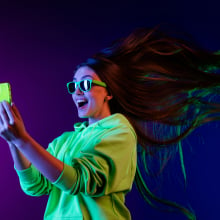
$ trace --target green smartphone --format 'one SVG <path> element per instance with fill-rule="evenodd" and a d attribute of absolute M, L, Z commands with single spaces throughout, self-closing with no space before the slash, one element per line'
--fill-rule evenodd
<path fill-rule="evenodd" d="M 10 105 L 12 101 L 11 92 L 11 87 L 9 83 L 0 83 L 0 102 L 3 101 L 7 101 Z"/>

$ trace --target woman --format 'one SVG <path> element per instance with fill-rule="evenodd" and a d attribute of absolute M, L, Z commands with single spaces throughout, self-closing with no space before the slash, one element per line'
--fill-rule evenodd
<path fill-rule="evenodd" d="M 31 195 L 50 194 L 45 214 L 45 219 L 131 219 L 130 215 L 124 203 L 124 197 L 131 188 L 134 178 L 140 191 L 144 196 L 146 200 L 150 199 L 181 211 L 190 219 L 195 219 L 194 214 L 175 203 L 159 199 L 149 191 L 140 171 L 141 161 L 147 170 L 150 165 L 146 165 L 146 157 L 165 151 L 164 158 L 168 153 L 176 150 L 175 145 L 196 128 L 206 122 L 219 119 L 220 105 L 208 98 L 213 94 L 219 93 L 220 76 L 214 72 L 219 68 L 219 55 L 203 50 L 180 38 L 165 33 L 157 28 L 152 29 L 142 29 L 135 31 L 125 38 L 114 42 L 112 46 L 99 52 L 78 67 L 74 75 L 73 81 L 67 84 L 69 90 L 77 107 L 79 117 L 88 119 L 88 122 L 76 123 L 74 132 L 66 132 L 52 142 L 46 150 L 30 137 L 25 128 L 18 110 L 14 105 L 10 106 L 5 102 L 0 103 L 0 127 L 1 135 L 9 144 L 21 185 L 24 191 Z M 169 127 L 169 136 L 158 129 L 152 132 L 156 126 Z M 136 160 L 137 146 L 140 153 L 137 164 Z M 135 176 L 136 165 L 137 171 Z"/>
<path fill-rule="evenodd" d="M 75 124 L 75 131 L 65 133 L 53 141 L 46 151 L 27 134 L 20 115 L 14 104 L 11 108 L 6 102 L 1 102 L 1 135 L 8 141 L 18 175 L 19 175 L 22 188 L 27 194 L 35 196 L 50 194 L 44 219 L 131 219 L 130 214 L 124 203 L 124 195 L 131 189 L 136 169 L 136 136 L 134 130 L 126 118 L 120 114 L 111 115 L 110 109 L 108 103 L 112 96 L 108 94 L 106 84 L 102 82 L 96 73 L 88 67 L 81 67 L 76 71 L 73 81 L 68 84 L 69 90 L 77 107 L 79 117 L 84 118 L 88 118 L 88 122 Z"/>

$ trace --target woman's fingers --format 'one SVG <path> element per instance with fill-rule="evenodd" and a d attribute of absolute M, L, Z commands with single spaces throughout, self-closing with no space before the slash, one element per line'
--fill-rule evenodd
<path fill-rule="evenodd" d="M 8 133 L 9 124 L 9 120 L 10 120 L 7 113 L 5 109 L 5 106 L 3 102 L 0 102 L 0 136 L 6 140 L 9 140 Z"/>
<path fill-rule="evenodd" d="M 9 119 L 10 120 L 5 108 L 5 104 L 4 103 L 5 101 L 1 102 L 0 103 L 0 115 L 2 126 L 7 127 L 9 123 Z"/>
<path fill-rule="evenodd" d="M 10 105 L 5 101 L 3 103 L 4 108 L 6 112 L 6 114 L 8 118 L 9 121 L 7 122 L 11 125 L 13 125 L 15 120 L 15 117 L 13 116 L 15 116 Z"/>
<path fill-rule="evenodd" d="M 2 101 L 4 102 L 0 102 L 0 136 L 4 138 L 5 140 L 10 142 L 23 137 L 26 135 L 26 132 L 24 124 L 19 112 L 15 105 L 11 106 L 6 102 Z"/>
<path fill-rule="evenodd" d="M 20 113 L 14 103 L 12 103 L 13 115 L 14 113 L 16 117 L 20 119 L 22 119 L 22 118 L 20 114 Z"/>

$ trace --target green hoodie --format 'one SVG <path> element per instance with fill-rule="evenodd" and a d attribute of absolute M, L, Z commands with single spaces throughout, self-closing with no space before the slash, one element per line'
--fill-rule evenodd
<path fill-rule="evenodd" d="M 74 125 L 75 131 L 62 133 L 63 134 L 50 143 L 47 150 L 54 156 L 64 162 L 64 167 L 63 171 L 57 180 L 51 184 L 32 164 L 30 168 L 25 170 L 17 171 L 22 189 L 27 195 L 37 196 L 49 194 L 49 197 L 44 217 L 45 220 L 66 220 L 64 219 L 84 220 L 118 220 L 122 219 L 126 220 L 131 219 L 129 211 L 125 205 L 125 196 L 131 189 L 135 174 L 136 168 L 136 152 L 137 140 L 135 132 L 127 119 L 121 114 L 114 114 L 90 125 L 86 122 L 78 123 Z"/>

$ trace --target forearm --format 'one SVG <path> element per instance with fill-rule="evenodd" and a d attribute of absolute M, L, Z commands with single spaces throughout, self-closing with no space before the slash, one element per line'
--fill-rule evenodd
<path fill-rule="evenodd" d="M 11 106 L 5 101 L 2 102 L 0 102 L 0 136 L 6 140 L 10 144 L 11 148 L 12 155 L 17 167 L 22 169 L 29 167 L 31 162 L 47 179 L 48 179 L 52 182 L 56 181 L 60 175 L 63 169 L 63 163 L 59 160 L 54 157 L 41 146 L 28 134 L 26 130 L 21 116 L 18 110 L 14 104 Z"/>
<path fill-rule="evenodd" d="M 14 144 L 10 143 L 7 144 L 9 144 L 9 148 L 12 156 L 12 158 L 14 162 L 15 167 L 17 170 L 21 170 L 26 169 L 30 167 L 31 163 L 18 149 Z"/>
<path fill-rule="evenodd" d="M 60 175 L 63 169 L 63 162 L 62 162 L 53 156 L 48 152 L 39 144 L 28 134 L 26 134 L 22 139 L 18 139 L 12 142 L 20 153 L 20 155 L 23 159 L 21 160 L 25 163 L 22 163 L 24 164 L 18 163 L 18 168 L 21 167 L 21 168 L 25 167 L 27 168 L 29 161 L 29 167 L 31 162 L 44 176 L 52 182 L 56 181 L 57 179 Z"/>

